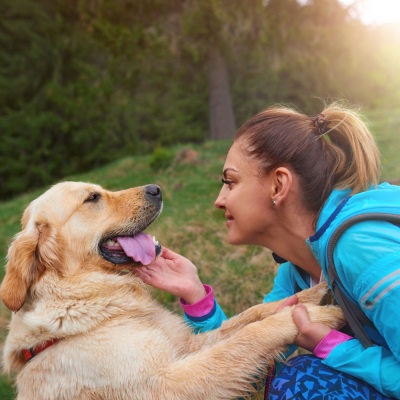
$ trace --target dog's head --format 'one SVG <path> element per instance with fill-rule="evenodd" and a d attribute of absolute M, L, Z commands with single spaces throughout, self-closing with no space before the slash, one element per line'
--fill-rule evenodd
<path fill-rule="evenodd" d="M 123 269 L 150 263 L 161 252 L 161 246 L 149 235 L 142 232 L 158 217 L 162 210 L 162 198 L 160 188 L 154 184 L 116 192 L 110 192 L 97 185 L 80 182 L 63 182 L 54 186 L 31 203 L 25 211 L 22 218 L 22 231 L 16 235 L 9 249 L 7 257 L 6 274 L 1 286 L 1 299 L 10 310 L 17 311 L 24 305 L 29 288 L 47 272 L 52 272 L 61 275 L 73 274 L 78 268 L 84 268 L 88 265 L 97 265 L 101 268 L 110 269 Z"/>

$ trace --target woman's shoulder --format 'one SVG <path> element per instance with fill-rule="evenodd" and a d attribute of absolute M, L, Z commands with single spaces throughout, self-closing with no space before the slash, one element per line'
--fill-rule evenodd
<path fill-rule="evenodd" d="M 387 212 L 400 213 L 400 186 L 394 185 L 385 182 L 375 187 L 372 186 L 367 190 L 352 195 L 350 189 L 337 189 L 333 190 L 320 213 L 319 224 L 321 224 L 339 208 L 341 209 L 337 216 L 337 220 L 340 221 L 350 216 L 368 212 Z"/>
<path fill-rule="evenodd" d="M 399 241 L 398 226 L 384 221 L 375 221 L 369 218 L 372 214 L 383 214 L 400 215 L 400 187 L 386 183 L 382 183 L 378 186 L 352 196 L 349 190 L 334 190 L 323 208 L 318 221 L 316 234 L 309 238 L 309 244 L 322 267 L 326 270 L 327 253 L 329 244 L 332 238 L 338 232 L 344 232 L 335 243 L 334 251 L 336 255 L 340 252 L 342 257 L 351 259 L 350 265 L 356 260 L 361 260 L 382 257 L 393 240 L 397 243 Z M 360 218 L 361 214 L 363 222 L 358 222 L 344 231 L 343 227 L 354 217 Z"/>
<path fill-rule="evenodd" d="M 368 215 L 377 214 L 389 214 L 400 215 L 400 187 L 386 183 L 382 183 L 376 187 L 370 187 L 369 190 L 352 195 L 349 189 L 341 190 L 334 190 L 329 197 L 320 213 L 317 223 L 317 230 L 315 235 L 310 238 L 311 242 L 318 240 L 321 238 L 328 240 L 336 229 L 345 222 L 354 217 L 363 214 L 368 221 Z"/>
<path fill-rule="evenodd" d="M 385 211 L 397 213 L 400 213 L 400 186 L 394 185 L 385 182 L 375 187 L 371 186 L 368 190 L 352 195 L 349 200 L 347 207 L 351 208 L 356 206 L 358 208 L 368 211 Z"/>
<path fill-rule="evenodd" d="M 396 249 L 400 244 L 399 225 L 400 227 L 400 187 L 384 183 L 373 189 L 351 196 L 335 220 L 330 228 L 328 237 L 330 240 L 335 231 L 338 238 L 338 242 L 343 249 L 347 243 L 346 252 L 349 253 L 365 252 L 370 253 L 373 251 L 384 252 L 390 251 L 389 247 L 394 246 Z"/>
<path fill-rule="evenodd" d="M 363 290 L 367 290 L 375 282 L 392 273 L 397 267 L 400 257 L 400 187 L 387 184 L 383 184 L 376 189 L 353 196 L 354 200 L 344 210 L 344 214 L 332 227 L 329 240 L 335 232 L 343 232 L 335 242 L 334 255 L 337 272 L 345 282 L 345 286 L 355 288 L 365 286 Z M 344 229 L 352 218 L 355 223 Z M 395 219 L 387 219 L 387 216 L 395 216 Z"/>

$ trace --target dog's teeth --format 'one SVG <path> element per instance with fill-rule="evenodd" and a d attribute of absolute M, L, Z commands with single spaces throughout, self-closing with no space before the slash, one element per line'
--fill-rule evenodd
<path fill-rule="evenodd" d="M 114 240 L 110 239 L 108 241 L 107 239 L 106 245 L 113 247 L 118 246 L 120 246 L 118 242 Z"/>

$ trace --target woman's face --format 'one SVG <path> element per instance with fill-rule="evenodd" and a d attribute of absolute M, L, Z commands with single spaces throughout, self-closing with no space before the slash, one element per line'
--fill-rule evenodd
<path fill-rule="evenodd" d="M 260 176 L 259 165 L 257 161 L 248 157 L 242 152 L 240 142 L 234 142 L 228 153 L 223 170 L 223 186 L 215 203 L 216 207 L 225 210 L 226 224 L 228 231 L 228 239 L 231 244 L 243 244 L 266 245 L 271 234 L 271 227 L 277 222 L 273 220 L 276 214 L 272 208 L 273 191 L 271 174 L 264 176 Z"/>

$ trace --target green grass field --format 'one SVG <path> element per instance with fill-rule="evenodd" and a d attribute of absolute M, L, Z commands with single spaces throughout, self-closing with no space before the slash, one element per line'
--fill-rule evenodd
<path fill-rule="evenodd" d="M 276 267 L 268 250 L 249 246 L 231 247 L 226 241 L 226 231 L 223 213 L 215 208 L 213 204 L 221 186 L 220 178 L 226 152 L 231 143 L 225 142 L 208 142 L 201 145 L 177 146 L 170 150 L 176 155 L 175 161 L 167 168 L 156 172 L 150 167 L 152 156 L 144 156 L 125 158 L 87 173 L 69 177 L 68 180 L 79 180 L 95 182 L 113 190 L 153 183 L 159 184 L 163 190 L 164 206 L 163 214 L 148 231 L 156 237 L 162 245 L 167 246 L 191 259 L 197 265 L 202 280 L 212 284 L 219 302 L 228 315 L 233 315 L 260 301 L 271 288 Z M 369 125 L 374 133 L 382 153 L 383 167 L 382 179 L 400 183 L 400 113 L 387 112 L 368 113 Z M 45 188 L 34 192 L 27 193 L 7 202 L 0 203 L 0 256 L 4 261 L 9 242 L 19 229 L 19 221 L 23 210 L 31 200 L 42 192 Z M 161 302 L 174 311 L 180 312 L 176 297 L 155 290 L 155 295 Z M 14 394 L 10 386 L 10 381 L 4 376 L 0 376 L 0 400 L 14 399 Z M 9 312 L 0 305 L 1 336 L 4 340 Z M 180 158 L 186 149 L 193 150 L 197 156 L 187 161 Z M 0 277 L 4 276 L 2 267 Z"/>

